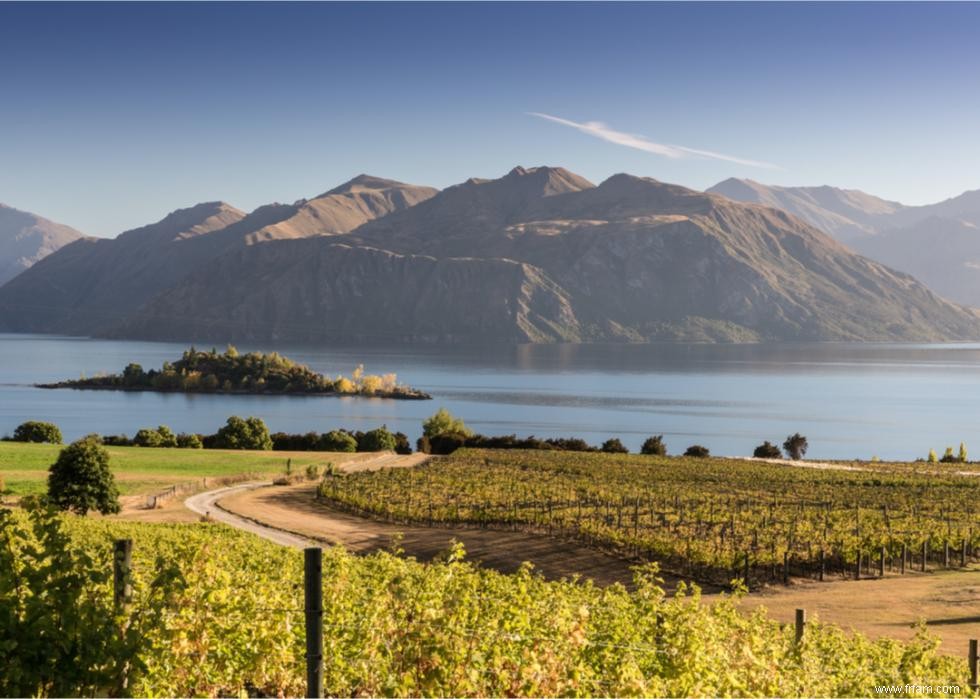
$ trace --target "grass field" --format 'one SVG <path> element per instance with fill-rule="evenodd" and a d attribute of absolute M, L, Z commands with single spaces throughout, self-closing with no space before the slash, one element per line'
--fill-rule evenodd
<path fill-rule="evenodd" d="M 338 463 L 359 455 L 322 452 L 289 452 L 210 450 L 131 447 L 108 447 L 110 463 L 122 495 L 135 495 L 154 492 L 173 484 L 208 477 L 223 477 L 245 474 L 268 476 L 284 473 L 287 459 L 291 459 L 293 471 L 301 471 L 311 464 Z M 5 481 L 6 494 L 17 496 L 41 493 L 45 490 L 48 467 L 54 463 L 62 446 L 58 445 L 0 442 L 0 476 Z"/>

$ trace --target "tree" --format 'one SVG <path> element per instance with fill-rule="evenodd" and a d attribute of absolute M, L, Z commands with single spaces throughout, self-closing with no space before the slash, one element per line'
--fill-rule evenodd
<path fill-rule="evenodd" d="M 59 428 L 52 423 L 37 421 L 27 421 L 18 426 L 15 430 L 12 440 L 19 442 L 48 443 L 57 444 L 61 444 L 63 440 L 62 434 Z"/>
<path fill-rule="evenodd" d="M 461 419 L 457 418 L 444 408 L 441 408 L 422 423 L 424 436 L 430 437 L 441 434 L 450 433 L 460 434 L 467 437 L 472 436 L 473 432 L 465 424 Z"/>
<path fill-rule="evenodd" d="M 959 460 L 954 455 L 952 447 L 946 447 L 943 457 L 940 460 L 940 462 L 945 463 L 954 463 Z"/>
<path fill-rule="evenodd" d="M 666 446 L 663 440 L 663 435 L 655 435 L 657 436 L 652 436 L 645 440 L 641 447 L 640 453 L 645 455 L 666 456 L 667 452 Z"/>
<path fill-rule="evenodd" d="M 138 430 L 133 439 L 134 445 L 141 447 L 161 447 L 161 437 L 158 431 L 152 428 L 143 428 Z"/>
<path fill-rule="evenodd" d="M 782 458 L 782 453 L 778 446 L 773 444 L 767 440 L 763 444 L 756 447 L 753 454 L 754 458 Z"/>
<path fill-rule="evenodd" d="M 318 445 L 319 450 L 335 452 L 343 452 L 352 453 L 357 451 L 357 440 L 350 434 L 340 430 L 334 430 L 321 436 Z"/>
<path fill-rule="evenodd" d="M 124 385 L 129 386 L 136 386 L 141 385 L 144 381 L 145 374 L 141 365 L 137 363 L 130 363 L 124 368 L 122 376 Z"/>
<path fill-rule="evenodd" d="M 939 460 L 938 459 L 937 455 L 934 449 L 930 449 L 927 459 L 929 463 L 935 463 Z"/>
<path fill-rule="evenodd" d="M 215 436 L 214 447 L 224 449 L 263 450 L 272 450 L 272 442 L 269 431 L 264 421 L 256 417 L 251 417 L 244 419 L 238 416 L 230 416 L 227 421 L 225 426 L 219 429 Z"/>
<path fill-rule="evenodd" d="M 84 516 L 90 509 L 105 514 L 120 512 L 119 493 L 109 466 L 109 453 L 97 440 L 90 436 L 77 441 L 62 449 L 55 463 L 49 468 L 48 487 L 48 500 L 62 510 L 69 510 Z"/>
<path fill-rule="evenodd" d="M 358 451 L 372 452 L 379 451 L 394 450 L 396 446 L 396 441 L 394 436 L 391 432 L 387 430 L 386 426 L 367 431 L 358 442 Z"/>
<path fill-rule="evenodd" d="M 807 438 L 799 433 L 796 433 L 787 437 L 783 444 L 783 448 L 791 459 L 796 460 L 802 459 L 806 453 L 808 448 L 808 443 Z"/>
<path fill-rule="evenodd" d="M 201 438 L 198 434 L 192 433 L 181 433 L 176 436 L 177 448 L 182 448 L 199 449 L 203 448 L 203 443 Z"/>
<path fill-rule="evenodd" d="M 710 456 L 710 452 L 708 448 L 700 445 L 692 445 L 687 448 L 684 454 L 687 457 L 706 458 Z"/>
<path fill-rule="evenodd" d="M 412 453 L 412 448 L 407 435 L 401 432 L 394 432 L 395 444 L 395 452 L 401 455 L 408 455 Z"/>
<path fill-rule="evenodd" d="M 466 434 L 448 432 L 435 435 L 428 437 L 423 436 L 420 440 L 428 440 L 428 450 L 424 452 L 436 455 L 448 455 L 465 445 L 468 438 Z M 420 450 L 423 451 L 421 448 L 425 444 L 420 444 Z"/>
<path fill-rule="evenodd" d="M 968 455 L 965 443 L 961 442 L 959 448 L 958 461 L 964 463 L 968 461 Z"/>
<path fill-rule="evenodd" d="M 618 438 L 610 438 L 601 445 L 601 451 L 604 453 L 609 453 L 624 454 L 629 453 L 629 451 Z"/>

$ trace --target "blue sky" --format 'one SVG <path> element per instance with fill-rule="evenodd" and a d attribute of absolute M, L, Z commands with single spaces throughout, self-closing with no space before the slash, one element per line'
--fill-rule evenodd
<path fill-rule="evenodd" d="M 361 172 L 441 187 L 475 176 L 499 176 L 515 165 L 563 165 L 597 182 L 622 170 L 702 189 L 732 175 L 778 184 L 829 184 L 857 188 L 908 203 L 926 203 L 980 187 L 980 4 L 360 4 L 0 4 L 0 201 L 72 225 L 89 234 L 111 236 L 198 201 L 223 199 L 241 208 L 314 196 Z M 599 121 L 609 129 L 682 150 L 640 149 L 598 138 L 599 127 L 578 128 L 532 112 L 581 125 Z M 733 158 L 706 157 L 684 148 Z"/>

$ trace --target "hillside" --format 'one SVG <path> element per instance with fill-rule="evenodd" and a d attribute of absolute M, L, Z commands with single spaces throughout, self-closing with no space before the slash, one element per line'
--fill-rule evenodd
<path fill-rule="evenodd" d="M 938 203 L 922 206 L 907 206 L 875 197 L 856 190 L 846 190 L 830 187 L 783 187 L 769 186 L 748 180 L 729 179 L 707 190 L 737 201 L 759 203 L 781 209 L 799 217 L 849 245 L 858 252 L 877 261 L 913 275 L 941 295 L 962 304 L 980 307 L 980 190 L 971 191 Z"/>
<path fill-rule="evenodd" d="M 33 214 L 0 204 L 0 286 L 44 258 L 70 243 L 84 236 L 74 229 Z"/>
<path fill-rule="evenodd" d="M 857 255 L 803 221 L 772 208 L 745 204 L 644 178 L 618 174 L 597 186 L 561 168 L 517 168 L 497 180 L 469 180 L 416 205 L 364 224 L 345 237 L 265 242 L 220 258 L 157 297 L 140 313 L 129 317 L 111 332 L 119 337 L 213 339 L 504 342 L 588 341 L 938 340 L 980 338 L 978 316 L 938 297 L 914 279 Z"/>
<path fill-rule="evenodd" d="M 303 200 L 290 205 L 270 204 L 247 214 L 223 202 L 209 202 L 173 212 L 159 222 L 123 233 L 113 240 L 88 238 L 64 248 L 0 290 L 0 330 L 91 335 L 107 332 L 159 294 L 171 288 L 210 261 L 260 241 L 344 234 L 376 216 L 381 216 L 431 196 L 437 190 L 363 176 L 311 200 Z"/>

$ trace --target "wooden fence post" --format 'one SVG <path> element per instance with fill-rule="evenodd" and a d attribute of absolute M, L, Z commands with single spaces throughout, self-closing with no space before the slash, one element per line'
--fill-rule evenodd
<path fill-rule="evenodd" d="M 970 689 L 975 692 L 980 688 L 980 683 L 978 683 L 978 642 L 976 638 L 969 641 L 969 655 L 968 659 L 970 678 Z"/>
<path fill-rule="evenodd" d="M 806 614 L 805 609 L 795 609 L 795 643 L 797 647 L 801 645 L 803 639 L 806 622 Z"/>
<path fill-rule="evenodd" d="M 320 699 L 323 695 L 323 617 L 322 594 L 322 549 L 318 547 L 304 549 L 305 559 L 304 577 L 305 587 L 305 621 L 307 684 L 306 696 L 313 699 Z"/>
<path fill-rule="evenodd" d="M 129 539 L 115 540 L 114 547 L 113 570 L 114 592 L 114 602 L 117 608 L 129 603 L 132 598 L 132 581 L 131 574 L 133 541 Z"/>

